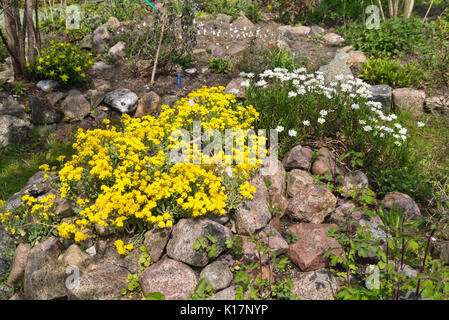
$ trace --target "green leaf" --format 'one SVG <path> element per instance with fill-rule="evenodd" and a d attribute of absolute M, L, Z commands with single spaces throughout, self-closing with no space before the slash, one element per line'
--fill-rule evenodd
<path fill-rule="evenodd" d="M 205 292 L 207 287 L 207 283 L 205 279 L 206 278 L 202 278 L 197 285 L 195 289 L 195 294 L 199 295 L 200 296 L 204 295 Z"/>
<path fill-rule="evenodd" d="M 155 293 L 149 293 L 145 295 L 144 300 L 164 300 L 165 298 L 165 297 L 162 293 L 158 292 L 153 292 Z"/>

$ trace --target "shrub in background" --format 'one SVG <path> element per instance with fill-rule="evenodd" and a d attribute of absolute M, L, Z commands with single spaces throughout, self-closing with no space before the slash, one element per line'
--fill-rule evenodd
<path fill-rule="evenodd" d="M 204 6 L 205 11 L 209 12 L 215 15 L 219 13 L 230 15 L 233 19 L 237 19 L 239 16 L 241 11 L 244 12 L 245 16 L 255 23 L 261 20 L 262 16 L 261 9 L 258 1 L 250 0 L 210 0 L 205 3 Z"/>
<path fill-rule="evenodd" d="M 379 57 L 390 56 L 395 57 L 414 52 L 415 48 L 420 46 L 423 42 L 427 33 L 429 32 L 429 25 L 416 18 L 405 19 L 401 18 L 389 19 L 380 23 L 380 29 L 367 29 L 365 23 L 347 25 L 339 30 L 345 34 L 346 43 L 353 46 L 356 50 L 360 50 L 369 56 Z"/>
<path fill-rule="evenodd" d="M 368 59 L 366 63 L 362 67 L 362 72 L 360 76 L 362 78 L 367 82 L 374 85 L 381 84 L 386 84 L 395 87 L 418 87 L 422 85 L 422 81 L 425 77 L 425 72 L 415 63 L 410 62 L 406 64 L 401 64 L 399 61 L 388 58 L 378 58 L 376 59 Z"/>

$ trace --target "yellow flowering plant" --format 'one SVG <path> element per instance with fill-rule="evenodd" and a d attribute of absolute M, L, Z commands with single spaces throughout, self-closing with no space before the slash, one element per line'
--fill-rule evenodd
<path fill-rule="evenodd" d="M 251 130 L 259 115 L 253 106 L 239 106 L 234 95 L 224 93 L 224 87 L 203 87 L 176 102 L 173 107 L 164 105 L 158 118 L 148 115 L 138 118 L 133 118 L 123 113 L 120 125 L 114 126 L 106 118 L 103 122 L 105 128 L 85 131 L 79 129 L 73 146 L 75 153 L 68 161 L 61 158 L 63 164 L 59 174 L 59 188 L 62 198 L 72 199 L 75 204 L 77 216 L 72 223 L 66 223 L 60 226 L 58 234 L 67 238 L 78 237 L 84 240 L 80 233 L 96 224 L 118 231 L 137 226 L 143 231 L 157 224 L 158 228 L 171 227 L 177 218 L 210 215 L 223 215 L 239 201 L 252 197 L 256 189 L 245 182 L 260 165 L 260 159 L 250 159 L 252 154 L 260 148 L 262 154 L 266 155 L 265 140 L 255 135 Z M 185 143 L 174 138 L 176 131 L 183 131 L 193 135 L 193 124 L 198 121 L 203 131 L 215 130 L 225 137 L 225 129 L 239 129 L 243 135 L 236 137 L 237 142 L 249 142 L 241 150 L 244 163 L 230 164 L 240 154 L 227 155 L 222 150 L 215 153 L 201 150 L 201 142 Z M 189 146 L 184 161 L 174 163 L 170 161 L 172 152 L 184 144 Z M 116 246 L 120 254 L 125 254 L 130 250 L 118 241 Z"/>
<path fill-rule="evenodd" d="M 56 199 L 56 195 L 49 195 L 36 198 L 29 195 L 24 195 L 21 200 L 23 204 L 21 210 L 15 210 L 12 212 L 3 208 L 5 202 L 0 199 L 0 223 L 6 231 L 17 237 L 27 240 L 30 244 L 35 245 L 41 240 L 51 235 L 57 235 L 57 228 L 60 222 L 60 218 L 55 213 L 54 203 Z"/>
<path fill-rule="evenodd" d="M 52 79 L 67 84 L 77 83 L 86 81 L 86 72 L 94 62 L 94 60 L 91 53 L 85 53 L 79 48 L 74 46 L 69 43 L 59 42 L 60 43 L 50 42 L 50 47 L 42 50 L 41 56 L 37 58 L 34 66 L 28 65 L 29 69 L 40 79 Z"/>

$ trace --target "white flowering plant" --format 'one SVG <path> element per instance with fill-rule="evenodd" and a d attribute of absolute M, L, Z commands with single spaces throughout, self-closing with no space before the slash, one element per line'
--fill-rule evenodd
<path fill-rule="evenodd" d="M 337 140 L 343 143 L 347 150 L 355 150 L 364 154 L 366 165 L 373 161 L 386 164 L 406 155 L 409 136 L 403 121 L 408 115 L 391 113 L 385 110 L 381 103 L 373 101 L 369 85 L 360 79 L 349 76 L 337 75 L 336 81 L 326 84 L 324 76 L 321 72 L 310 73 L 304 68 L 299 68 L 292 71 L 282 68 L 276 68 L 272 70 L 266 70 L 257 76 L 247 77 L 243 83 L 241 90 L 246 90 L 247 99 L 249 104 L 256 106 L 261 116 L 257 125 L 259 129 L 267 129 L 276 128 L 279 134 L 281 156 L 294 145 L 306 139 Z M 424 124 L 419 122 L 418 127 Z"/>

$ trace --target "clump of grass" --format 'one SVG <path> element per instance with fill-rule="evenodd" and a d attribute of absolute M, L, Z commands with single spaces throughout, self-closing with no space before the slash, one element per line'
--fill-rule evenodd
<path fill-rule="evenodd" d="M 27 144 L 10 144 L 4 149 L 0 151 L 0 198 L 5 200 L 23 188 L 26 184 L 29 178 L 39 170 L 39 166 L 44 163 L 48 163 L 55 166 L 58 163 L 56 159 L 59 155 L 64 155 L 68 156 L 72 154 L 71 139 L 62 139 L 58 137 L 56 133 L 52 133 L 47 130 L 43 130 L 46 131 L 40 134 L 33 130 L 30 136 Z"/>

